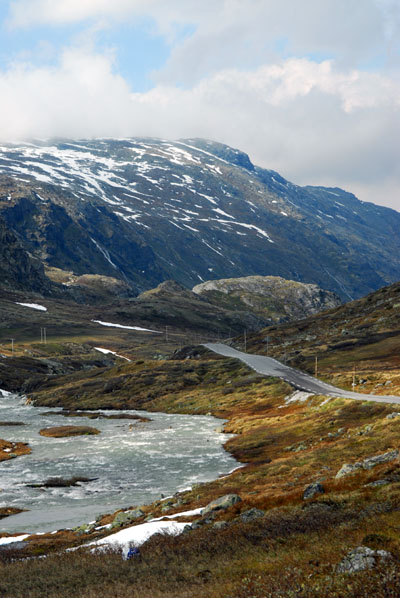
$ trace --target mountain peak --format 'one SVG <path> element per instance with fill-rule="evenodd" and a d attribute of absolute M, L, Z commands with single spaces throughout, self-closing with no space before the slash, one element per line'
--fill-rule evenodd
<path fill-rule="evenodd" d="M 188 288 L 210 279 L 235 278 L 251 275 L 281 276 L 285 279 L 317 284 L 321 288 L 333 291 L 346 300 L 358 297 L 400 278 L 400 214 L 390 209 L 362 202 L 350 194 L 336 189 L 300 187 L 289 182 L 273 171 L 253 166 L 247 154 L 220 143 L 199 139 L 176 141 L 148 138 L 69 140 L 0 146 L 0 213 L 26 252 L 48 267 L 60 268 L 77 276 L 97 274 L 126 281 L 137 294 L 171 278 Z"/>
<path fill-rule="evenodd" d="M 241 167 L 252 173 L 255 169 L 248 155 L 244 152 L 219 142 L 198 138 L 192 139 L 184 139 L 181 141 L 211 154 L 233 165 Z"/>

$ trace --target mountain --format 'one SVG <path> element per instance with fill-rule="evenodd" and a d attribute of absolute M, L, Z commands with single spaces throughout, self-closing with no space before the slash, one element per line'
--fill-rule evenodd
<path fill-rule="evenodd" d="M 400 214 L 393 210 L 360 201 L 353 195 L 337 188 L 300 187 L 287 181 L 275 172 L 254 166 L 246 154 L 222 144 L 198 139 L 190 139 L 173 142 L 157 139 L 100 139 L 93 140 L 38 142 L 0 146 L 0 213 L 24 250 L 47 266 L 71 272 L 76 276 L 95 275 L 107 276 L 127 282 L 136 294 L 154 287 L 166 280 L 173 279 L 189 288 L 205 280 L 256 275 L 281 276 L 290 280 L 312 283 L 337 293 L 344 300 L 357 298 L 400 278 Z"/>
<path fill-rule="evenodd" d="M 47 293 L 51 293 L 52 287 L 50 281 L 46 278 L 43 265 L 39 260 L 32 258 L 20 243 L 13 231 L 9 229 L 4 219 L 0 215 L 0 278 L 1 284 L 18 289 L 27 289 L 33 291 L 42 291 Z"/>
<path fill-rule="evenodd" d="M 330 291 L 325 291 L 315 285 L 286 280 L 280 277 L 249 276 L 249 277 L 216 280 L 203 283 L 194 287 L 193 292 L 213 303 L 221 306 L 251 311 L 272 322 L 278 323 L 288 321 L 301 319 L 319 312 L 336 307 L 341 304 L 339 297 Z"/>

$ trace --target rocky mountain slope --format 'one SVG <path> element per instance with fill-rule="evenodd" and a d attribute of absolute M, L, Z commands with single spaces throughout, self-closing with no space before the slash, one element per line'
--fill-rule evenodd
<path fill-rule="evenodd" d="M 197 283 L 210 279 L 254 275 L 276 275 L 293 280 L 316 284 L 337 293 L 345 300 L 353 299 L 400 278 L 400 214 L 392 210 L 361 202 L 351 194 L 336 188 L 300 187 L 288 182 L 275 172 L 254 166 L 247 155 L 222 144 L 196 139 L 173 142 L 157 139 L 102 139 L 96 140 L 43 142 L 0 146 L 0 213 L 23 247 L 48 266 L 72 272 L 78 276 L 89 274 L 106 275 L 125 281 L 137 292 L 152 288 L 164 280 L 173 279 L 190 288 Z"/>
<path fill-rule="evenodd" d="M 222 306 L 251 311 L 272 322 L 278 323 L 301 319 L 321 311 L 337 307 L 341 302 L 338 296 L 331 292 L 320 289 L 317 285 L 307 284 L 286 280 L 280 277 L 251 276 L 247 277 L 208 281 L 194 287 L 193 292 L 213 303 Z"/>
<path fill-rule="evenodd" d="M 0 215 L 0 284 L 12 287 L 16 289 L 28 288 L 33 291 L 42 291 L 47 293 L 51 293 L 52 285 L 45 275 L 43 264 L 38 260 L 31 257 L 21 244 L 12 230 L 10 230 L 3 218 Z"/>

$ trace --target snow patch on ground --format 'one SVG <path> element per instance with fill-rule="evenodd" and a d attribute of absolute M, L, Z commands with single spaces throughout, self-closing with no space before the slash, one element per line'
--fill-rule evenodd
<path fill-rule="evenodd" d="M 280 408 L 284 407 L 294 402 L 298 402 L 302 403 L 306 401 L 312 396 L 314 396 L 313 393 L 310 393 L 298 390 L 294 392 L 289 395 L 284 399 L 285 403 L 284 405 L 280 406 Z"/>
<path fill-rule="evenodd" d="M 112 323 L 100 321 L 98 320 L 91 320 L 92 322 L 97 323 L 103 326 L 130 330 L 134 330 L 153 333 L 162 334 L 161 332 L 136 326 L 129 326 Z"/>
<path fill-rule="evenodd" d="M 47 310 L 47 308 L 39 304 L 31 303 L 26 303 L 16 302 L 17 305 L 19 305 L 37 310 L 46 312 Z"/>
<path fill-rule="evenodd" d="M 30 534 L 22 534 L 24 535 L 17 536 L 0 538 L 0 545 L 4 545 L 11 544 L 15 542 L 18 542 L 23 541 L 30 536 L 28 535 Z"/>
<path fill-rule="evenodd" d="M 129 527 L 107 537 L 88 544 L 87 546 L 121 548 L 124 556 L 126 558 L 130 545 L 139 546 L 149 539 L 153 534 L 162 533 L 173 535 L 179 535 L 188 524 L 174 521 L 174 519 L 202 514 L 202 508 L 193 510 L 179 513 L 173 515 L 160 517 L 139 525 Z M 169 518 L 169 522 L 164 520 Z"/>
<path fill-rule="evenodd" d="M 128 361 L 129 362 L 131 362 L 131 360 L 111 350 L 109 350 L 99 347 L 94 347 L 95 350 L 100 352 L 104 354 L 111 354 L 115 356 Z"/>

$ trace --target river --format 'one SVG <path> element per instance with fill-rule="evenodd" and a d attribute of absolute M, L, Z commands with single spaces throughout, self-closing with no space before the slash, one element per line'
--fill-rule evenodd
<path fill-rule="evenodd" d="M 11 533 L 17 532 L 36 533 L 74 527 L 93 520 L 100 514 L 113 512 L 120 508 L 149 503 L 164 496 L 171 496 L 177 491 L 187 489 L 195 483 L 209 481 L 233 470 L 239 464 L 221 446 L 230 436 L 215 431 L 223 422 L 213 417 L 132 411 L 98 410 L 105 414 L 133 413 L 151 418 L 151 422 L 138 422 L 131 420 L 90 419 L 85 417 L 63 417 L 59 409 L 39 408 L 27 405 L 22 397 L 0 390 L 0 421 L 22 421 L 26 426 L 0 427 L 0 438 L 11 441 L 28 442 L 32 450 L 31 454 L 0 463 L 0 506 L 24 508 L 29 511 L 0 520 L 0 531 Z M 41 428 L 62 425 L 88 425 L 97 428 L 102 433 L 95 436 L 83 436 L 56 439 L 38 435 Z M 28 484 L 39 484 L 52 477 L 70 478 L 74 475 L 97 479 L 76 487 L 62 488 L 30 488 Z M 42 415 L 51 411 L 50 417 Z"/>

